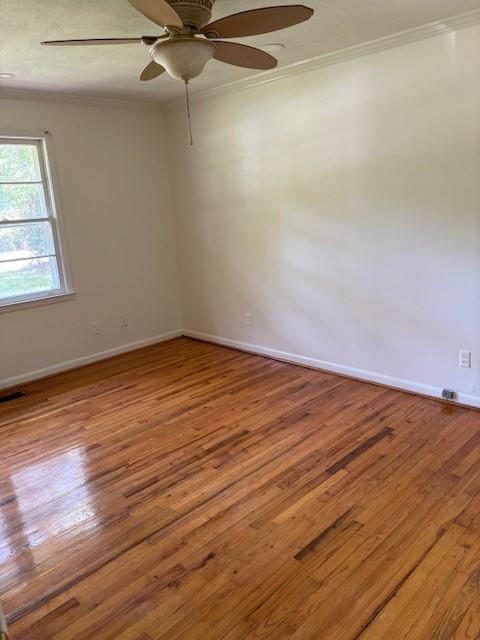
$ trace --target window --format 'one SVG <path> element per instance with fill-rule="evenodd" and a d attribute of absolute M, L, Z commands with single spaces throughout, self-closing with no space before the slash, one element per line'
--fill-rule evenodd
<path fill-rule="evenodd" d="M 51 169 L 48 164 L 46 136 L 26 138 L 0 135 L 0 307 L 59 297 L 70 293 L 67 277 L 52 183 Z"/>

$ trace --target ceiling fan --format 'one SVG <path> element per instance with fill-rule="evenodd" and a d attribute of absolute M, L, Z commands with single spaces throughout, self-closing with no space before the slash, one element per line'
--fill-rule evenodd
<path fill-rule="evenodd" d="M 277 60 L 269 54 L 259 49 L 239 43 L 225 41 L 221 38 L 253 36 L 274 31 L 295 25 L 309 19 L 314 14 L 312 9 L 302 5 L 288 5 L 268 7 L 244 11 L 212 22 L 210 21 L 214 0 L 140 0 L 129 0 L 130 4 L 157 25 L 161 26 L 165 33 L 157 36 L 144 36 L 136 38 L 111 38 L 46 41 L 41 44 L 63 46 L 125 44 L 142 43 L 150 47 L 149 52 L 152 60 L 139 76 L 142 81 L 152 80 L 166 71 L 174 78 L 183 80 L 185 83 L 201 74 L 207 62 L 213 58 L 222 62 L 242 67 L 264 70 L 273 69 L 277 64 Z"/>

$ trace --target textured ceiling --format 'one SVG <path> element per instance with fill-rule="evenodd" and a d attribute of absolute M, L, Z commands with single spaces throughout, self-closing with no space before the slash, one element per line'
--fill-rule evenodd
<path fill-rule="evenodd" d="M 0 87 L 65 92 L 89 96 L 159 101 L 168 100 L 183 94 L 182 84 L 165 76 L 147 83 L 138 81 L 139 73 L 149 60 L 147 48 L 142 45 L 54 48 L 40 47 L 41 40 L 76 38 L 154 35 L 160 31 L 125 0 L 1 0 L 2 37 L 0 41 L 0 72 L 16 73 L 15 79 L 0 79 Z M 278 42 L 287 46 L 277 57 L 281 66 L 392 34 L 457 14 L 480 8 L 480 0 L 302 0 L 316 11 L 310 21 L 285 30 L 253 38 L 243 38 L 241 42 L 258 46 Z M 192 91 L 210 88 L 252 75 L 252 71 L 211 61 L 200 78 L 192 81 Z M 291 4 L 300 0 L 215 0 L 213 19 L 243 10 L 276 4 Z"/>

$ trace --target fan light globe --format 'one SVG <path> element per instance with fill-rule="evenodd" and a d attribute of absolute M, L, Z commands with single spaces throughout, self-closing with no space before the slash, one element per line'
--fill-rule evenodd
<path fill-rule="evenodd" d="M 165 68 L 169 75 L 176 79 L 180 79 L 187 82 L 201 74 L 206 64 L 213 56 L 215 52 L 215 45 L 211 42 L 199 38 L 191 37 L 181 38 L 158 42 L 151 47 L 150 53 L 154 61 Z"/>

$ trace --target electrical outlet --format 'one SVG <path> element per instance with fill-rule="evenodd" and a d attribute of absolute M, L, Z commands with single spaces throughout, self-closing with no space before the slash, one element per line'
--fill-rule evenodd
<path fill-rule="evenodd" d="M 459 366 L 463 368 L 471 368 L 471 352 L 467 350 L 460 350 L 459 353 Z"/>
<path fill-rule="evenodd" d="M 254 323 L 254 318 L 252 313 L 245 313 L 245 321 L 247 326 L 252 327 Z"/>
<path fill-rule="evenodd" d="M 91 323 L 91 324 L 93 335 L 101 335 L 102 331 L 101 330 L 101 324 L 99 321 L 95 321 Z"/>
<path fill-rule="evenodd" d="M 128 326 L 128 320 L 127 315 L 123 314 L 121 315 L 120 316 L 120 327 L 124 328 Z"/>

